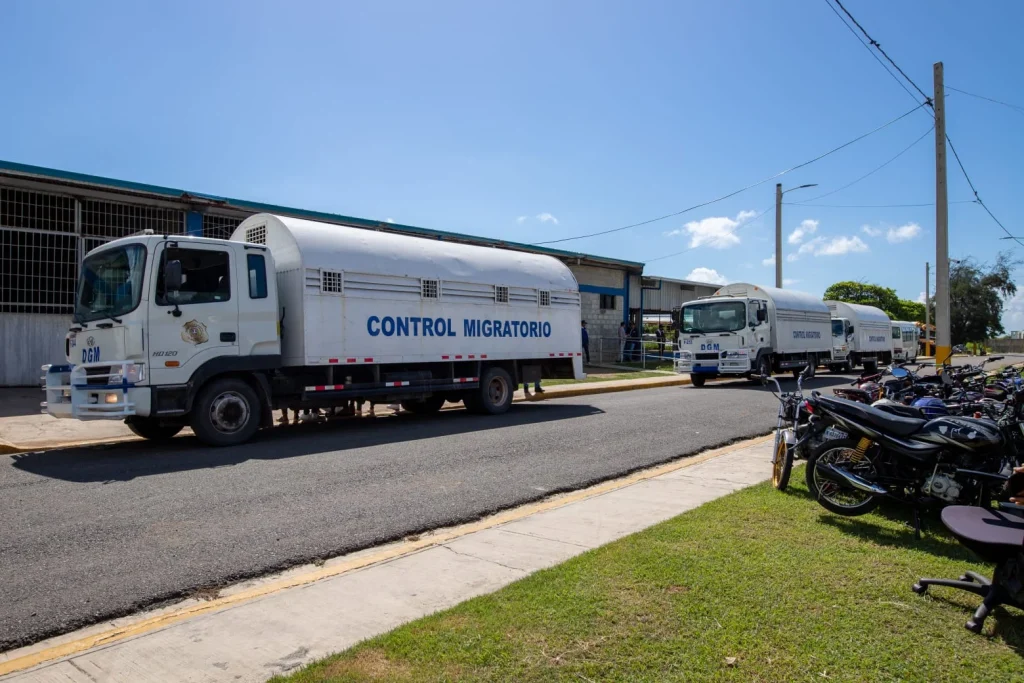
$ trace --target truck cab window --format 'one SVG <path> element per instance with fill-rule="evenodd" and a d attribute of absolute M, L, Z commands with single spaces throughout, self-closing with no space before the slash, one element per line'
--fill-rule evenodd
<path fill-rule="evenodd" d="M 195 249 L 172 248 L 164 250 L 158 276 L 156 301 L 158 305 L 178 305 L 212 303 L 231 300 L 229 256 L 227 252 Z M 175 292 L 166 292 L 164 284 L 164 263 L 175 260 L 181 261 L 182 281 L 181 288 Z"/>
<path fill-rule="evenodd" d="M 264 256 L 259 254 L 247 254 L 249 293 L 251 299 L 261 299 L 267 297 L 267 286 L 265 260 Z"/>

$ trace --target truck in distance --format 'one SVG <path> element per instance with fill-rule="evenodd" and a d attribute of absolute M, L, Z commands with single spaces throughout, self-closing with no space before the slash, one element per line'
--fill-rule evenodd
<path fill-rule="evenodd" d="M 888 365 L 892 360 L 892 323 L 884 312 L 875 307 L 838 301 L 825 301 L 832 317 L 832 339 L 833 353 L 829 366 L 832 371 L 843 371 L 848 372 L 861 365 L 869 372 L 875 372 L 879 364 Z"/>
<path fill-rule="evenodd" d="M 675 371 L 690 374 L 694 387 L 701 387 L 710 379 L 721 376 L 769 375 L 773 372 L 793 371 L 795 375 L 809 365 L 812 369 L 831 358 L 831 323 L 829 311 L 823 302 L 808 294 L 741 283 L 724 286 L 710 297 L 684 304 L 679 312 L 680 351 Z"/>

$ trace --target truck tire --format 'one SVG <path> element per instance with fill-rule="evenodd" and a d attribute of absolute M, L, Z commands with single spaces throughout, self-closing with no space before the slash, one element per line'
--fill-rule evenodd
<path fill-rule="evenodd" d="M 402 408 L 411 413 L 419 415 L 424 415 L 433 414 L 439 411 L 443 406 L 446 400 L 444 396 L 435 395 L 421 400 L 405 401 L 401 402 Z"/>
<path fill-rule="evenodd" d="M 151 417 L 131 416 L 126 418 L 124 422 L 133 433 L 142 438 L 153 441 L 165 441 L 171 439 L 176 435 L 184 428 L 184 424 L 178 424 L 163 422 Z"/>
<path fill-rule="evenodd" d="M 767 354 L 760 357 L 757 362 L 757 368 L 756 375 L 772 376 L 772 373 L 771 357 Z"/>
<path fill-rule="evenodd" d="M 483 372 L 478 393 L 479 407 L 475 412 L 494 415 L 503 414 L 508 410 L 512 402 L 514 387 L 511 377 L 507 371 L 499 367 L 492 367 Z"/>
<path fill-rule="evenodd" d="M 690 378 L 692 386 L 699 388 L 705 386 L 706 381 L 706 377 L 702 375 L 695 374 L 691 374 Z"/>
<path fill-rule="evenodd" d="M 202 389 L 193 405 L 191 417 L 191 426 L 199 440 L 208 445 L 218 447 L 236 445 L 249 440 L 259 428 L 261 409 L 259 398 L 256 393 L 246 382 L 236 378 L 223 378 L 211 382 Z"/>

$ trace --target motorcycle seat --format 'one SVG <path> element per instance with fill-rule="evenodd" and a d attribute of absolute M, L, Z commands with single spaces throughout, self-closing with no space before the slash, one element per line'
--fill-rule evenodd
<path fill-rule="evenodd" d="M 903 417 L 886 412 L 868 405 L 839 398 L 820 396 L 818 400 L 826 410 L 830 410 L 847 417 L 854 421 L 858 421 L 874 427 L 881 431 L 902 437 L 908 437 L 920 431 L 928 420 L 909 417 Z"/>
<path fill-rule="evenodd" d="M 927 419 L 923 411 L 919 408 L 912 406 L 905 405 L 897 403 L 873 406 L 884 412 L 888 412 L 894 415 L 902 417 L 921 419 Z"/>

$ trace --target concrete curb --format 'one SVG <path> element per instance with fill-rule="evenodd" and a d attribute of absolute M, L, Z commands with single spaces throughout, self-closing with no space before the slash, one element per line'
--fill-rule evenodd
<path fill-rule="evenodd" d="M 633 380 L 615 380 L 608 382 L 581 383 L 577 386 L 567 385 L 557 385 L 540 396 L 514 397 L 513 402 L 531 402 L 628 391 L 690 385 L 692 381 L 687 377 L 648 378 Z M 31 446 L 22 446 L 0 438 L 0 455 L 10 455 L 33 452 L 122 443 L 145 440 L 138 437 L 126 436 L 119 438 L 98 439 L 48 443 Z M 562 390 L 562 386 L 568 387 Z"/>

